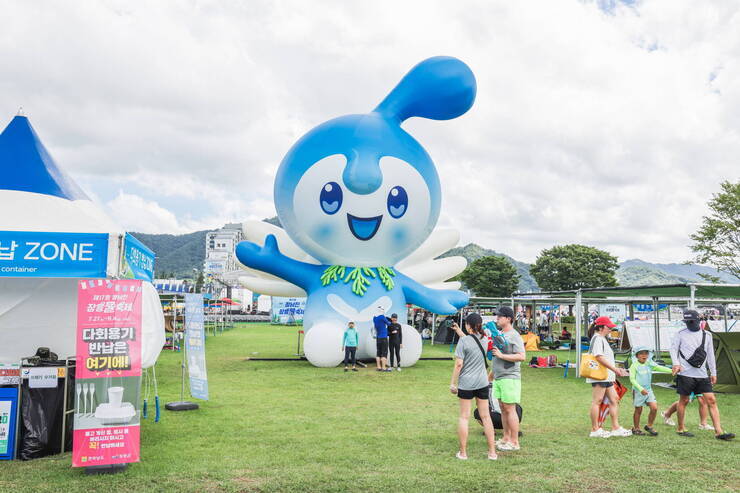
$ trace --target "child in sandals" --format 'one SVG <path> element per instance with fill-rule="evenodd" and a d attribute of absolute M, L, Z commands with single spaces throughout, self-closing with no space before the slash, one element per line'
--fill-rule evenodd
<path fill-rule="evenodd" d="M 643 407 L 646 405 L 650 408 L 647 425 L 643 429 L 651 436 L 657 436 L 658 434 L 653 427 L 658 410 L 657 401 L 651 387 L 653 371 L 664 373 L 671 373 L 671 368 L 658 365 L 652 358 L 651 352 L 646 347 L 636 347 L 629 370 L 634 404 L 634 408 L 632 435 L 646 435 L 640 428 L 640 421 Z"/>

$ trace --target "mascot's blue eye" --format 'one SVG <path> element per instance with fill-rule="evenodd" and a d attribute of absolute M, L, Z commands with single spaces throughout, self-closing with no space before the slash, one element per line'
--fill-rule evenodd
<path fill-rule="evenodd" d="M 408 196 L 404 188 L 400 186 L 395 186 L 390 190 L 387 201 L 388 211 L 392 217 L 398 219 L 404 215 L 408 206 Z"/>
<path fill-rule="evenodd" d="M 343 193 L 341 188 L 337 182 L 329 182 L 323 186 L 320 195 L 320 204 L 323 211 L 327 214 L 331 215 L 336 213 L 340 209 L 343 198 Z"/>

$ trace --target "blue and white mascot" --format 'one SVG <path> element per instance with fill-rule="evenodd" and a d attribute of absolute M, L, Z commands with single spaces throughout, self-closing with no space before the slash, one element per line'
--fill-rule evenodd
<path fill-rule="evenodd" d="M 348 321 L 354 321 L 361 337 L 357 357 L 375 357 L 375 344 L 371 335 L 372 319 L 378 312 L 405 314 L 409 303 L 439 314 L 451 314 L 467 304 L 469 296 L 459 291 L 459 282 L 445 282 L 466 268 L 464 257 L 436 258 L 459 242 L 457 231 L 434 230 L 440 212 L 441 192 L 439 178 L 432 159 L 416 139 L 400 127 L 411 116 L 445 121 L 462 115 L 473 105 L 477 85 L 471 69 L 457 58 L 435 56 L 416 65 L 371 113 L 338 117 L 313 128 L 292 147 L 282 161 L 275 180 L 274 193 L 276 209 L 284 230 L 263 222 L 249 222 L 244 225 L 246 239 L 237 246 L 235 254 L 251 275 L 240 279 L 243 285 L 256 292 L 278 296 L 307 296 L 304 320 L 306 358 L 315 366 L 330 367 L 342 362 L 342 335 Z M 421 353 L 421 338 L 415 329 L 403 325 L 402 366 L 415 365 Z"/>

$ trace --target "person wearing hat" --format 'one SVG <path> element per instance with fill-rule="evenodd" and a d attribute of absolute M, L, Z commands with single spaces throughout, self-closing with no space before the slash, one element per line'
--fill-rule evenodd
<path fill-rule="evenodd" d="M 450 386 L 450 392 L 458 396 L 460 405 L 458 425 L 459 450 L 455 456 L 461 460 L 467 460 L 468 427 L 472 404 L 474 398 L 482 421 L 488 446 L 488 459 L 497 460 L 494 432 L 489 409 L 489 381 L 487 371 L 487 361 L 484 348 L 488 342 L 482 326 L 482 317 L 476 313 L 470 313 L 465 320 L 465 328 L 468 334 L 462 336 L 455 349 L 455 363 L 452 374 Z M 456 323 L 451 327 L 457 332 L 459 328 Z"/>
<path fill-rule="evenodd" d="M 697 395 L 701 393 L 708 407 L 715 430 L 715 438 L 722 440 L 730 440 L 734 438 L 735 434 L 724 432 L 721 426 L 719 410 L 712 386 L 716 383 L 717 374 L 715 357 L 711 334 L 707 335 L 707 331 L 701 330 L 699 313 L 695 310 L 685 310 L 683 318 L 686 328 L 678 332 L 673 338 L 670 353 L 673 365 L 672 372 L 676 377 L 676 386 L 679 399 L 677 410 L 678 422 L 677 433 L 682 436 L 693 437 L 692 433 L 688 432 L 685 425 L 685 409 L 692 393 Z"/>
<path fill-rule="evenodd" d="M 391 321 L 385 315 L 385 309 L 381 306 L 377 306 L 377 315 L 373 319 L 373 329 L 376 340 L 376 357 L 377 371 L 391 371 L 391 369 L 387 367 L 388 345 L 388 326 Z"/>
<path fill-rule="evenodd" d="M 391 316 L 391 322 L 388 326 L 389 346 L 390 355 L 389 362 L 390 363 L 389 368 L 392 370 L 394 366 L 394 359 L 397 371 L 401 371 L 400 360 L 400 350 L 402 347 L 402 327 L 398 322 L 398 315 L 394 312 Z"/>
<path fill-rule="evenodd" d="M 521 362 L 525 360 L 525 345 L 519 333 L 514 328 L 515 314 L 511 306 L 501 306 L 496 313 L 497 317 L 496 324 L 502 333 L 506 343 L 502 349 L 495 345 L 492 349 L 493 358 L 492 362 L 493 386 L 494 398 L 498 399 L 500 406 L 504 431 L 503 437 L 497 445 L 497 449 L 503 451 L 516 451 L 520 449 L 519 440 L 519 418 L 515 406 L 521 402 Z"/>
<path fill-rule="evenodd" d="M 649 409 L 648 421 L 644 429 L 651 436 L 656 436 L 658 435 L 653 426 L 658 410 L 657 400 L 651 387 L 652 383 L 652 376 L 653 372 L 665 373 L 672 373 L 671 369 L 667 367 L 661 366 L 653 360 L 652 352 L 648 347 L 642 346 L 638 346 L 633 349 L 632 361 L 629 370 L 634 407 L 632 435 L 645 435 L 640 426 L 640 421 L 643 407 L 647 406 Z"/>
<path fill-rule="evenodd" d="M 632 436 L 631 431 L 620 426 L 618 418 L 618 411 L 619 397 L 614 387 L 616 376 L 627 376 L 627 370 L 616 367 L 613 351 L 606 338 L 607 334 L 616 326 L 607 315 L 596 318 L 589 329 L 590 345 L 590 352 L 600 364 L 607 368 L 607 378 L 603 380 L 598 380 L 587 378 L 586 382 L 592 384 L 592 400 L 590 410 L 590 415 L 592 426 L 589 436 L 594 438 L 623 437 Z M 609 433 L 599 426 L 599 417 L 600 407 L 605 397 L 608 399 L 609 411 L 613 429 Z M 581 341 L 576 341 L 577 345 Z"/>

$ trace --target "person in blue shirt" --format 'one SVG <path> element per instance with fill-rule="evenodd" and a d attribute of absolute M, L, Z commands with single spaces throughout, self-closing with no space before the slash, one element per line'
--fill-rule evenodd
<path fill-rule="evenodd" d="M 354 322 L 350 321 L 347 328 L 344 333 L 343 338 L 343 350 L 345 354 L 344 361 L 344 371 L 348 372 L 348 365 L 351 359 L 352 367 L 352 371 L 358 371 L 356 367 L 356 352 L 358 344 L 358 334 L 355 328 Z"/>
<path fill-rule="evenodd" d="M 389 346 L 388 333 L 388 327 L 391 322 L 391 320 L 386 317 L 384 308 L 379 306 L 378 309 L 378 314 L 373 318 L 373 322 L 377 348 L 376 357 L 377 371 L 393 371 L 387 367 L 387 359 Z"/>

